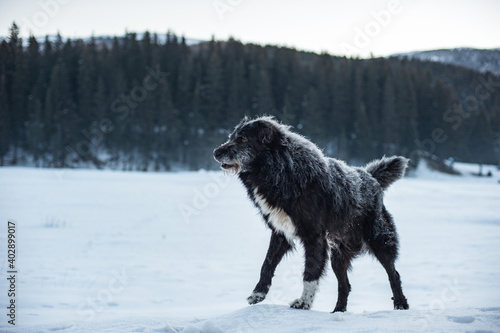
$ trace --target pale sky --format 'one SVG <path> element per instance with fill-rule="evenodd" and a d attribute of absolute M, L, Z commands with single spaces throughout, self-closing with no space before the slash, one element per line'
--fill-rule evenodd
<path fill-rule="evenodd" d="M 63 37 L 82 37 L 106 35 L 123 35 L 125 31 L 134 32 L 148 31 L 163 34 L 170 29 L 176 34 L 195 39 L 209 40 L 213 34 L 216 40 L 223 40 L 231 36 L 243 42 L 283 45 L 316 52 L 326 51 L 336 55 L 382 56 L 409 51 L 459 47 L 500 48 L 500 0 L 358 0 L 311 0 L 307 1 L 289 0 L 143 0 L 139 1 L 101 0 L 0 0 L 0 36 L 6 36 L 13 20 L 21 27 L 21 35 L 26 37 L 31 33 L 37 36 L 52 35 L 60 32 Z"/>

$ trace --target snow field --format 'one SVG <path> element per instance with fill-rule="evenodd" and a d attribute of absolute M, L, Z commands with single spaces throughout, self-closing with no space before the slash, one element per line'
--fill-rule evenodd
<path fill-rule="evenodd" d="M 401 247 L 397 265 L 410 306 L 410 311 L 393 311 L 390 288 L 385 271 L 375 259 L 367 255 L 355 260 L 349 276 L 352 288 L 346 313 L 331 314 L 336 300 L 337 283 L 331 268 L 321 282 L 312 311 L 289 309 L 288 303 L 301 295 L 302 287 L 303 251 L 298 243 L 296 251 L 285 258 L 277 269 L 271 290 L 263 304 L 248 306 L 246 300 L 258 280 L 261 265 L 267 249 L 270 234 L 237 178 L 217 172 L 135 173 L 88 170 L 54 170 L 27 168 L 0 168 L 0 249 L 6 249 L 7 220 L 12 219 L 17 222 L 18 305 L 16 327 L 8 326 L 5 314 L 0 317 L 0 331 L 41 332 L 55 331 L 66 332 L 328 332 L 339 330 L 355 332 L 410 332 L 433 331 L 439 332 L 500 331 L 500 183 L 500 172 L 489 166 L 495 176 L 481 178 L 469 176 L 476 166 L 457 164 L 467 174 L 462 177 L 439 175 L 420 166 L 415 175 L 399 181 L 388 189 L 385 200 L 387 208 L 394 216 L 400 237 Z M 7 312 L 6 279 L 0 281 L 0 306 Z M 7 250 L 0 252 L 1 274 L 6 274 Z"/>

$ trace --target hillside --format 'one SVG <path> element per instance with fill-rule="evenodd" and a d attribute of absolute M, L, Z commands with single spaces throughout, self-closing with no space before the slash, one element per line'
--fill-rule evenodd
<path fill-rule="evenodd" d="M 478 72 L 483 73 L 490 72 L 496 75 L 500 75 L 500 48 L 494 49 L 483 49 L 461 48 L 455 49 L 447 49 L 424 51 L 419 51 L 394 55 L 391 57 L 403 58 L 405 57 L 425 61 L 431 61 L 455 65 L 471 69 Z"/>

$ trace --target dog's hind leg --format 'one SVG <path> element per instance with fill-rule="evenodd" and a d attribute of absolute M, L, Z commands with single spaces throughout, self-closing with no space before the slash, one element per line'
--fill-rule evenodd
<path fill-rule="evenodd" d="M 309 239 L 303 240 L 305 251 L 305 267 L 303 281 L 304 286 L 302 296 L 291 303 L 290 306 L 297 309 L 310 309 L 314 300 L 316 292 L 319 286 L 319 280 L 323 274 L 328 256 L 326 239 L 320 236 L 316 237 L 310 237 Z"/>
<path fill-rule="evenodd" d="M 382 216 L 375 221 L 375 229 L 370 231 L 371 235 L 365 239 L 369 246 L 371 251 L 379 261 L 387 272 L 393 296 L 394 309 L 401 310 L 410 309 L 406 298 L 403 293 L 402 289 L 400 276 L 395 267 L 395 262 L 398 255 L 398 249 L 399 243 L 397 234 L 392 217 L 383 206 Z"/>
<path fill-rule="evenodd" d="M 255 304 L 261 302 L 266 296 L 270 288 L 273 276 L 277 266 L 279 264 L 283 257 L 292 247 L 284 235 L 273 231 L 266 257 L 262 266 L 260 275 L 260 279 L 252 293 L 246 300 L 251 304 Z"/>
<path fill-rule="evenodd" d="M 352 258 L 347 251 L 344 251 L 345 249 L 344 245 L 341 243 L 332 247 L 331 254 L 331 262 L 332 268 L 336 276 L 338 283 L 338 295 L 337 302 L 335 308 L 333 312 L 342 312 L 346 311 L 347 303 L 348 296 L 351 290 L 351 287 L 349 282 L 347 273 L 350 266 L 350 263 Z"/>

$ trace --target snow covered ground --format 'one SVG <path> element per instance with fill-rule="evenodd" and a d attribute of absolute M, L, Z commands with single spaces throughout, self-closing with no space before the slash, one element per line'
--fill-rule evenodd
<path fill-rule="evenodd" d="M 461 177 L 436 174 L 421 166 L 415 176 L 405 178 L 392 186 L 386 194 L 386 205 L 395 218 L 401 241 L 401 252 L 397 265 L 410 306 L 410 311 L 392 311 L 391 291 L 384 269 L 370 255 L 357 259 L 350 274 L 352 289 L 346 313 L 331 314 L 336 300 L 336 278 L 330 270 L 323 280 L 312 311 L 290 309 L 287 304 L 301 295 L 303 260 L 301 247 L 286 258 L 278 268 L 268 298 L 260 305 L 248 306 L 246 301 L 259 277 L 259 270 L 267 248 L 270 233 L 247 198 L 237 178 L 216 172 L 143 173 L 85 170 L 56 170 L 25 168 L 0 168 L 0 309 L 0 332 L 333 332 L 337 331 L 360 332 L 500 332 L 500 172 L 491 166 L 493 177 L 475 178 L 468 173 L 479 168 L 471 165 L 457 165 L 466 175 Z M 17 252 L 16 327 L 8 324 L 7 227 L 8 219 L 16 221 Z"/>

